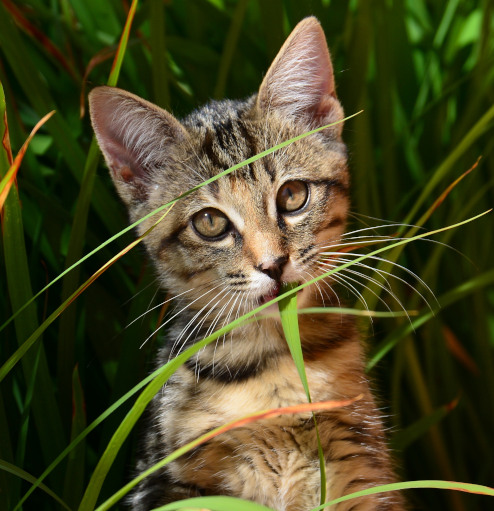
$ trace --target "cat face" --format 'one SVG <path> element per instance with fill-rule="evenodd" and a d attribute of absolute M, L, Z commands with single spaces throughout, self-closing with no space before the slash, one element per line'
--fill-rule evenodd
<path fill-rule="evenodd" d="M 341 123 L 294 143 L 211 183 L 177 202 L 163 221 L 144 239 L 162 284 L 174 294 L 187 293 L 191 308 L 196 309 L 211 305 L 229 314 L 241 306 L 252 308 L 277 296 L 282 282 L 305 282 L 317 274 L 317 257 L 322 248 L 340 236 L 344 227 L 348 206 L 348 178 L 345 147 L 341 141 Z M 322 30 L 316 19 L 309 18 L 300 23 L 285 43 L 269 70 L 257 94 L 245 101 L 223 101 L 209 104 L 180 122 L 163 110 L 127 92 L 105 87 L 95 89 L 90 96 L 91 113 L 94 129 L 115 183 L 134 221 L 222 171 L 266 149 L 315 127 L 341 120 L 344 115 L 335 94 L 332 66 Z M 152 218 L 139 225 L 140 234 L 146 231 L 157 218 Z"/>

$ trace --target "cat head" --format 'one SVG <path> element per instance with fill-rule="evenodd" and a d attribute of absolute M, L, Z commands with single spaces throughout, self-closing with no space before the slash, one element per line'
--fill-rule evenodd
<path fill-rule="evenodd" d="M 349 182 L 345 147 L 341 140 L 341 123 L 295 142 L 200 189 L 177 202 L 165 218 L 144 240 L 163 285 L 174 294 L 187 292 L 193 309 L 208 303 L 217 308 L 231 302 L 230 311 L 241 305 L 251 307 L 277 296 L 282 282 L 302 282 L 311 279 L 318 272 L 317 259 L 322 248 L 342 234 L 347 216 Z M 314 17 L 301 21 L 286 41 L 268 71 L 257 94 L 246 100 L 214 102 L 198 110 L 180 122 L 169 113 L 134 95 L 116 88 L 98 87 L 89 94 L 91 117 L 97 139 L 111 172 L 112 178 L 134 221 L 224 170 L 279 143 L 316 127 L 343 120 L 343 111 L 336 96 L 332 65 L 322 28 Z M 153 217 L 140 224 L 137 230 L 142 234 L 158 217 Z"/>

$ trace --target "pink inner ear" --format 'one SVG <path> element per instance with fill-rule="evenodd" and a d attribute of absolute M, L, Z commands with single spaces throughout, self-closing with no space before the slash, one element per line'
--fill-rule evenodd
<path fill-rule="evenodd" d="M 128 147 L 124 145 L 121 136 L 115 135 L 110 135 L 107 130 L 102 130 L 99 135 L 98 140 L 103 151 L 108 165 L 113 173 L 114 177 L 123 179 L 127 184 L 143 174 L 143 170 L 139 162 L 138 156 Z"/>

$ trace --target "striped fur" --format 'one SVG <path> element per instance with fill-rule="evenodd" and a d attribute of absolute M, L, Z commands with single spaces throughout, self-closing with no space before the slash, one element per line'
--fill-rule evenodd
<path fill-rule="evenodd" d="M 163 222 L 144 239 L 161 284 L 175 299 L 167 345 L 156 355 L 159 366 L 199 339 L 278 294 L 282 282 L 305 282 L 321 272 L 318 260 L 322 248 L 343 235 L 349 203 L 347 157 L 340 124 L 296 142 L 198 190 L 177 203 Z M 278 143 L 318 126 L 343 119 L 343 111 L 336 97 L 331 62 L 324 35 L 317 20 L 311 17 L 301 22 L 286 41 L 261 84 L 258 94 L 244 101 L 212 102 L 180 122 L 170 114 L 127 92 L 105 87 L 95 89 L 89 98 L 94 129 L 117 188 L 134 221 L 212 176 Z M 251 412 L 305 402 L 305 395 L 283 336 L 279 318 L 271 316 L 237 329 L 204 349 L 179 368 L 151 404 L 136 470 L 141 472 L 171 452 L 212 428 Z M 304 511 L 318 505 L 320 485 L 316 437 L 310 415 L 303 414 L 266 420 L 225 433 L 143 480 L 129 499 L 133 510 L 144 511 L 171 501 L 197 495 L 222 494 L 254 500 L 280 511 Z M 381 420 L 364 373 L 362 349 L 352 318 L 333 315 L 302 315 L 299 321 L 307 373 L 313 401 L 350 398 L 363 394 L 363 399 L 344 409 L 317 414 L 328 472 L 327 495 L 329 500 L 365 488 L 394 481 Z M 385 494 L 343 502 L 334 508 L 338 511 L 403 510 L 400 495 Z M 215 239 L 207 239 L 193 226 L 196 213 L 216 209 L 229 219 L 227 230 Z M 293 181 L 304 182 L 308 197 L 296 212 L 282 211 L 276 201 L 280 188 Z M 299 307 L 339 304 L 329 281 L 305 289 L 298 297 Z M 149 228 L 154 218 L 139 225 L 139 235 Z"/>

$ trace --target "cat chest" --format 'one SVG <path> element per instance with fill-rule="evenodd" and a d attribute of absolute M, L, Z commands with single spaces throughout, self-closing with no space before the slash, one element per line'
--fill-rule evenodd
<path fill-rule="evenodd" d="M 274 421 L 264 421 L 231 430 L 211 440 L 180 459 L 170 467 L 172 475 L 187 483 L 199 488 L 205 494 L 231 494 L 247 500 L 254 500 L 276 509 L 286 509 L 289 505 L 303 499 L 299 506 L 289 509 L 309 509 L 316 505 L 320 489 L 320 476 L 315 433 L 311 419 L 299 418 L 292 420 L 292 425 L 282 425 Z"/>
<path fill-rule="evenodd" d="M 288 407 L 308 402 L 305 391 L 295 368 L 288 364 L 284 366 L 280 364 L 277 368 L 263 374 L 262 376 L 231 384 L 220 383 L 213 380 L 191 381 L 185 371 L 180 380 L 166 389 L 166 393 L 161 398 L 160 408 L 165 412 L 161 414 L 162 431 L 168 442 L 177 448 L 213 429 L 257 412 Z M 307 424 L 312 428 L 311 413 L 275 416 L 261 423 L 263 430 L 272 426 L 278 434 L 280 428 L 293 428 L 286 438 L 299 434 L 305 429 L 299 425 Z M 322 371 L 307 371 L 313 401 L 321 401 L 331 399 L 333 387 L 330 373 Z M 254 431 L 260 427 L 258 422 L 250 422 L 246 429 Z"/>

